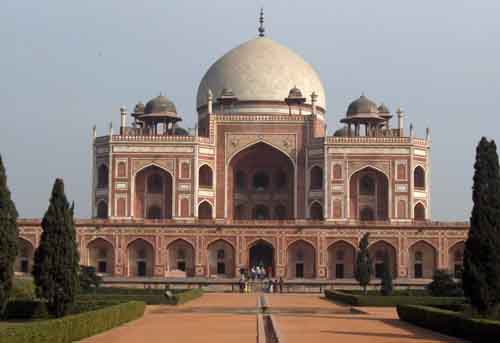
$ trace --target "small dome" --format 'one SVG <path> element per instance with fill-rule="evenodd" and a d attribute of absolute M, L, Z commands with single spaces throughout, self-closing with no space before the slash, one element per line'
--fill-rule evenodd
<path fill-rule="evenodd" d="M 134 113 L 139 114 L 143 114 L 145 110 L 145 105 L 140 101 L 135 105 L 134 109 Z"/>
<path fill-rule="evenodd" d="M 387 106 L 383 103 L 378 107 L 378 112 L 382 114 L 389 114 L 390 112 L 390 111 Z"/>
<path fill-rule="evenodd" d="M 348 133 L 348 131 L 346 127 L 342 127 L 344 128 L 337 129 L 334 133 L 333 136 L 338 137 L 346 137 Z"/>
<path fill-rule="evenodd" d="M 290 89 L 288 97 L 291 98 L 303 98 L 302 91 L 295 86 L 291 89 Z"/>
<path fill-rule="evenodd" d="M 147 102 L 144 111 L 145 114 L 160 113 L 172 113 L 177 114 L 176 108 L 173 102 L 171 101 L 166 97 L 162 95 L 160 95 Z"/>
<path fill-rule="evenodd" d="M 347 117 L 356 116 L 354 115 L 361 114 L 374 114 L 378 113 L 378 109 L 376 103 L 371 100 L 364 95 L 361 95 L 359 98 L 349 104 L 347 111 Z"/>
<path fill-rule="evenodd" d="M 179 126 L 175 128 L 175 135 L 185 136 L 189 136 L 189 132 L 185 129 L 181 127 L 179 127 Z"/>

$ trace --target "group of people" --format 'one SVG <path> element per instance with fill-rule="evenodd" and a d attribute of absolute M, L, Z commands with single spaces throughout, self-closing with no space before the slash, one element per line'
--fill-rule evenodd
<path fill-rule="evenodd" d="M 283 291 L 284 281 L 282 277 L 278 279 L 271 279 L 272 271 L 271 267 L 266 268 L 262 266 L 252 266 L 248 274 L 247 270 L 240 270 L 240 274 L 239 287 L 241 293 L 247 293 L 252 292 L 255 285 L 255 281 L 261 281 L 259 285 L 262 285 L 262 290 L 269 293 L 282 293 Z"/>

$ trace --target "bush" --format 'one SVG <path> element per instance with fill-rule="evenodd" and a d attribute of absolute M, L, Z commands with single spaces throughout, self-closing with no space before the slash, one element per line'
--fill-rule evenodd
<path fill-rule="evenodd" d="M 411 305 L 400 305 L 396 308 L 400 319 L 410 323 L 416 325 L 452 336 L 471 340 L 473 342 L 490 342 L 500 335 L 500 321 L 468 318 L 459 313 L 431 307 Z"/>
<path fill-rule="evenodd" d="M 12 300 L 8 302 L 3 318 L 8 319 L 23 319 L 25 320 L 30 319 L 34 319 L 47 318 L 48 315 L 45 302 L 37 300 Z"/>
<path fill-rule="evenodd" d="M 420 296 L 413 296 L 395 295 L 391 296 L 375 295 L 358 295 L 335 291 L 325 290 L 325 297 L 328 299 L 348 304 L 354 306 L 392 307 L 402 304 L 429 305 L 445 305 L 464 304 L 464 298 L 452 297 L 442 297 Z"/>
<path fill-rule="evenodd" d="M 98 275 L 97 276 L 95 267 L 91 266 L 85 266 L 81 265 L 80 268 L 79 276 L 79 280 L 80 288 L 83 290 L 89 290 L 93 288 L 99 288 L 99 287 L 102 282 L 102 278 Z"/>
<path fill-rule="evenodd" d="M 13 288 L 11 294 L 10 299 L 35 299 L 35 285 L 32 279 L 15 279 L 13 284 Z"/>
<path fill-rule="evenodd" d="M 99 292 L 82 294 L 77 297 L 77 301 L 90 301 L 94 300 L 120 302 L 126 302 L 134 300 L 138 301 L 142 301 L 149 305 L 158 305 L 162 304 L 167 305 L 176 305 L 185 303 L 201 296 L 204 292 L 200 289 L 193 289 L 185 291 L 173 292 L 173 297 L 169 299 L 165 295 L 165 291 L 156 289 L 155 290 L 133 289 L 121 289 L 120 291 L 114 292 L 106 290 L 105 292 L 97 291 Z M 103 288 L 99 289 L 103 291 Z"/>
<path fill-rule="evenodd" d="M 145 304 L 142 302 L 129 302 L 111 306 L 94 311 L 74 315 L 70 315 L 62 318 L 40 321 L 20 325 L 0 327 L 0 341 L 12 343 L 59 343 L 74 342 L 110 329 L 140 317 L 144 314 Z"/>
<path fill-rule="evenodd" d="M 454 280 L 452 274 L 445 270 L 436 270 L 434 273 L 432 282 L 428 284 L 426 288 L 432 296 L 448 296 L 452 297 L 457 296 L 463 296 L 463 291 L 460 284 Z"/>

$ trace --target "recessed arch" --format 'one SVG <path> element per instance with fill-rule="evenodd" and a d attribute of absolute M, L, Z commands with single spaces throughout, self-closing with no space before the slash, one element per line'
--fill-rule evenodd
<path fill-rule="evenodd" d="M 248 212 L 246 216 L 257 220 L 262 219 L 274 219 L 273 210 L 279 205 L 285 206 L 286 219 L 294 218 L 295 200 L 294 196 L 296 185 L 296 178 L 295 163 L 288 153 L 273 145 L 263 141 L 259 141 L 245 146 L 233 153 L 229 159 L 226 171 L 226 213 L 227 218 L 237 219 L 241 218 L 241 207 L 237 210 L 237 206 L 244 205 Z M 265 196 L 271 194 L 275 196 Z"/>
<path fill-rule="evenodd" d="M 287 278 L 298 278 L 300 279 L 305 278 L 315 278 L 316 260 L 316 249 L 312 243 L 303 239 L 297 239 L 289 244 L 287 247 Z"/>
<path fill-rule="evenodd" d="M 410 278 L 425 278 L 429 279 L 433 277 L 434 272 L 437 267 L 437 250 L 435 246 L 426 240 L 418 240 L 412 244 L 409 248 L 409 274 L 408 272 Z"/>
<path fill-rule="evenodd" d="M 455 243 L 449 248 L 448 253 L 448 267 L 450 271 L 456 278 L 460 278 L 463 268 L 463 258 L 465 247 L 465 241 L 460 241 Z"/>
<path fill-rule="evenodd" d="M 350 279 L 354 278 L 355 259 L 356 253 L 356 247 L 351 243 L 347 241 L 343 240 L 337 240 L 328 246 L 327 250 L 328 254 L 328 279 Z"/>
<path fill-rule="evenodd" d="M 167 219 L 171 218 L 174 211 L 174 184 L 175 180 L 171 172 L 165 168 L 155 163 L 151 163 L 144 166 L 134 173 L 133 180 L 133 201 L 134 217 L 138 218 Z"/>
<path fill-rule="evenodd" d="M 322 205 L 320 201 L 314 200 L 310 205 L 310 209 L 309 214 L 310 212 L 310 219 L 317 220 L 323 220 L 324 218 L 323 206 Z"/>
<path fill-rule="evenodd" d="M 193 244 L 187 240 L 183 238 L 177 238 L 168 244 L 166 249 L 167 253 L 167 276 L 174 277 L 191 277 L 195 275 L 195 248 Z"/>
<path fill-rule="evenodd" d="M 128 276 L 145 277 L 149 277 L 153 276 L 154 258 L 154 247 L 152 243 L 142 238 L 136 238 L 127 244 L 128 268 Z"/>
<path fill-rule="evenodd" d="M 422 220 L 426 220 L 426 210 L 425 206 L 422 202 L 418 202 L 415 204 L 414 211 L 414 219 L 422 221 Z"/>
<path fill-rule="evenodd" d="M 106 219 L 108 218 L 108 214 L 109 208 L 106 200 L 99 200 L 96 207 L 97 209 L 97 218 L 102 219 Z"/>
<path fill-rule="evenodd" d="M 378 240 L 374 241 L 368 246 L 368 250 L 373 263 L 375 278 L 381 278 L 383 274 L 383 264 L 384 254 L 389 254 L 389 262 L 391 266 L 393 277 L 397 277 L 397 250 L 395 246 L 391 243 L 383 239 Z"/>
<path fill-rule="evenodd" d="M 210 201 L 206 200 L 204 200 L 200 202 L 198 206 L 198 218 L 201 219 L 212 219 L 213 217 L 213 207 Z"/>
<path fill-rule="evenodd" d="M 319 190 L 323 189 L 323 167 L 317 164 L 312 166 L 309 170 L 310 189 L 313 190 Z"/>
<path fill-rule="evenodd" d="M 425 169 L 421 166 L 419 165 L 415 167 L 413 175 L 414 175 L 414 187 L 420 189 L 425 189 L 426 185 L 426 176 Z"/>
<path fill-rule="evenodd" d="M 108 187 L 109 181 L 109 169 L 107 165 L 108 164 L 102 163 L 98 166 L 97 171 L 97 188 L 100 189 L 104 189 Z"/>
<path fill-rule="evenodd" d="M 222 238 L 211 241 L 207 246 L 207 256 L 208 276 L 211 277 L 212 276 L 226 278 L 230 278 L 235 276 L 235 249 L 233 245 L 228 241 Z"/>
<path fill-rule="evenodd" d="M 35 251 L 34 246 L 32 242 L 22 237 L 18 237 L 18 255 L 16 256 L 15 265 L 14 269 L 16 273 L 25 274 L 30 274 L 32 270 L 33 265 L 34 251 Z"/>
<path fill-rule="evenodd" d="M 115 255 L 114 250 L 114 245 L 111 241 L 106 238 L 102 237 L 97 237 L 88 242 L 87 246 L 88 258 L 88 264 L 96 269 L 96 272 L 100 274 L 108 274 L 112 275 L 114 273 Z"/>
<path fill-rule="evenodd" d="M 379 169 L 371 166 L 364 166 L 350 175 L 349 182 L 349 199 L 350 203 L 349 210 L 349 218 L 367 221 L 376 220 L 387 220 L 389 216 L 389 179 L 385 173 Z"/>
<path fill-rule="evenodd" d="M 213 171 L 210 165 L 209 165 L 205 163 L 200 166 L 200 167 L 198 171 L 198 175 L 199 175 L 198 179 L 199 185 L 202 188 L 212 188 L 213 186 Z"/>
<path fill-rule="evenodd" d="M 258 266 L 265 269 L 265 274 L 269 277 L 273 277 L 275 270 L 275 248 L 273 244 L 267 240 L 260 238 L 252 241 L 248 246 L 248 269 L 250 270 L 254 267 Z"/>

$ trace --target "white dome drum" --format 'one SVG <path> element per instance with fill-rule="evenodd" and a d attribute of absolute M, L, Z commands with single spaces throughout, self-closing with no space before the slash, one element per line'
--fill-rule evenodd
<path fill-rule="evenodd" d="M 257 103 L 281 104 L 283 106 L 272 106 L 272 110 L 260 107 L 260 111 L 266 111 L 266 114 L 289 114 L 285 100 L 292 88 L 297 87 L 304 94 L 306 107 L 311 107 L 311 95 L 314 91 L 317 95 L 316 105 L 322 113 L 326 110 L 325 93 L 324 88 L 316 71 L 298 55 L 287 48 L 266 37 L 259 37 L 248 41 L 233 49 L 216 61 L 208 70 L 200 82 L 197 95 L 197 108 L 200 113 L 206 108 L 209 88 L 212 92 L 214 101 L 219 97 L 224 89 L 231 89 L 240 104 L 240 112 L 260 112 Z M 303 110 L 303 114 L 309 113 Z"/>

